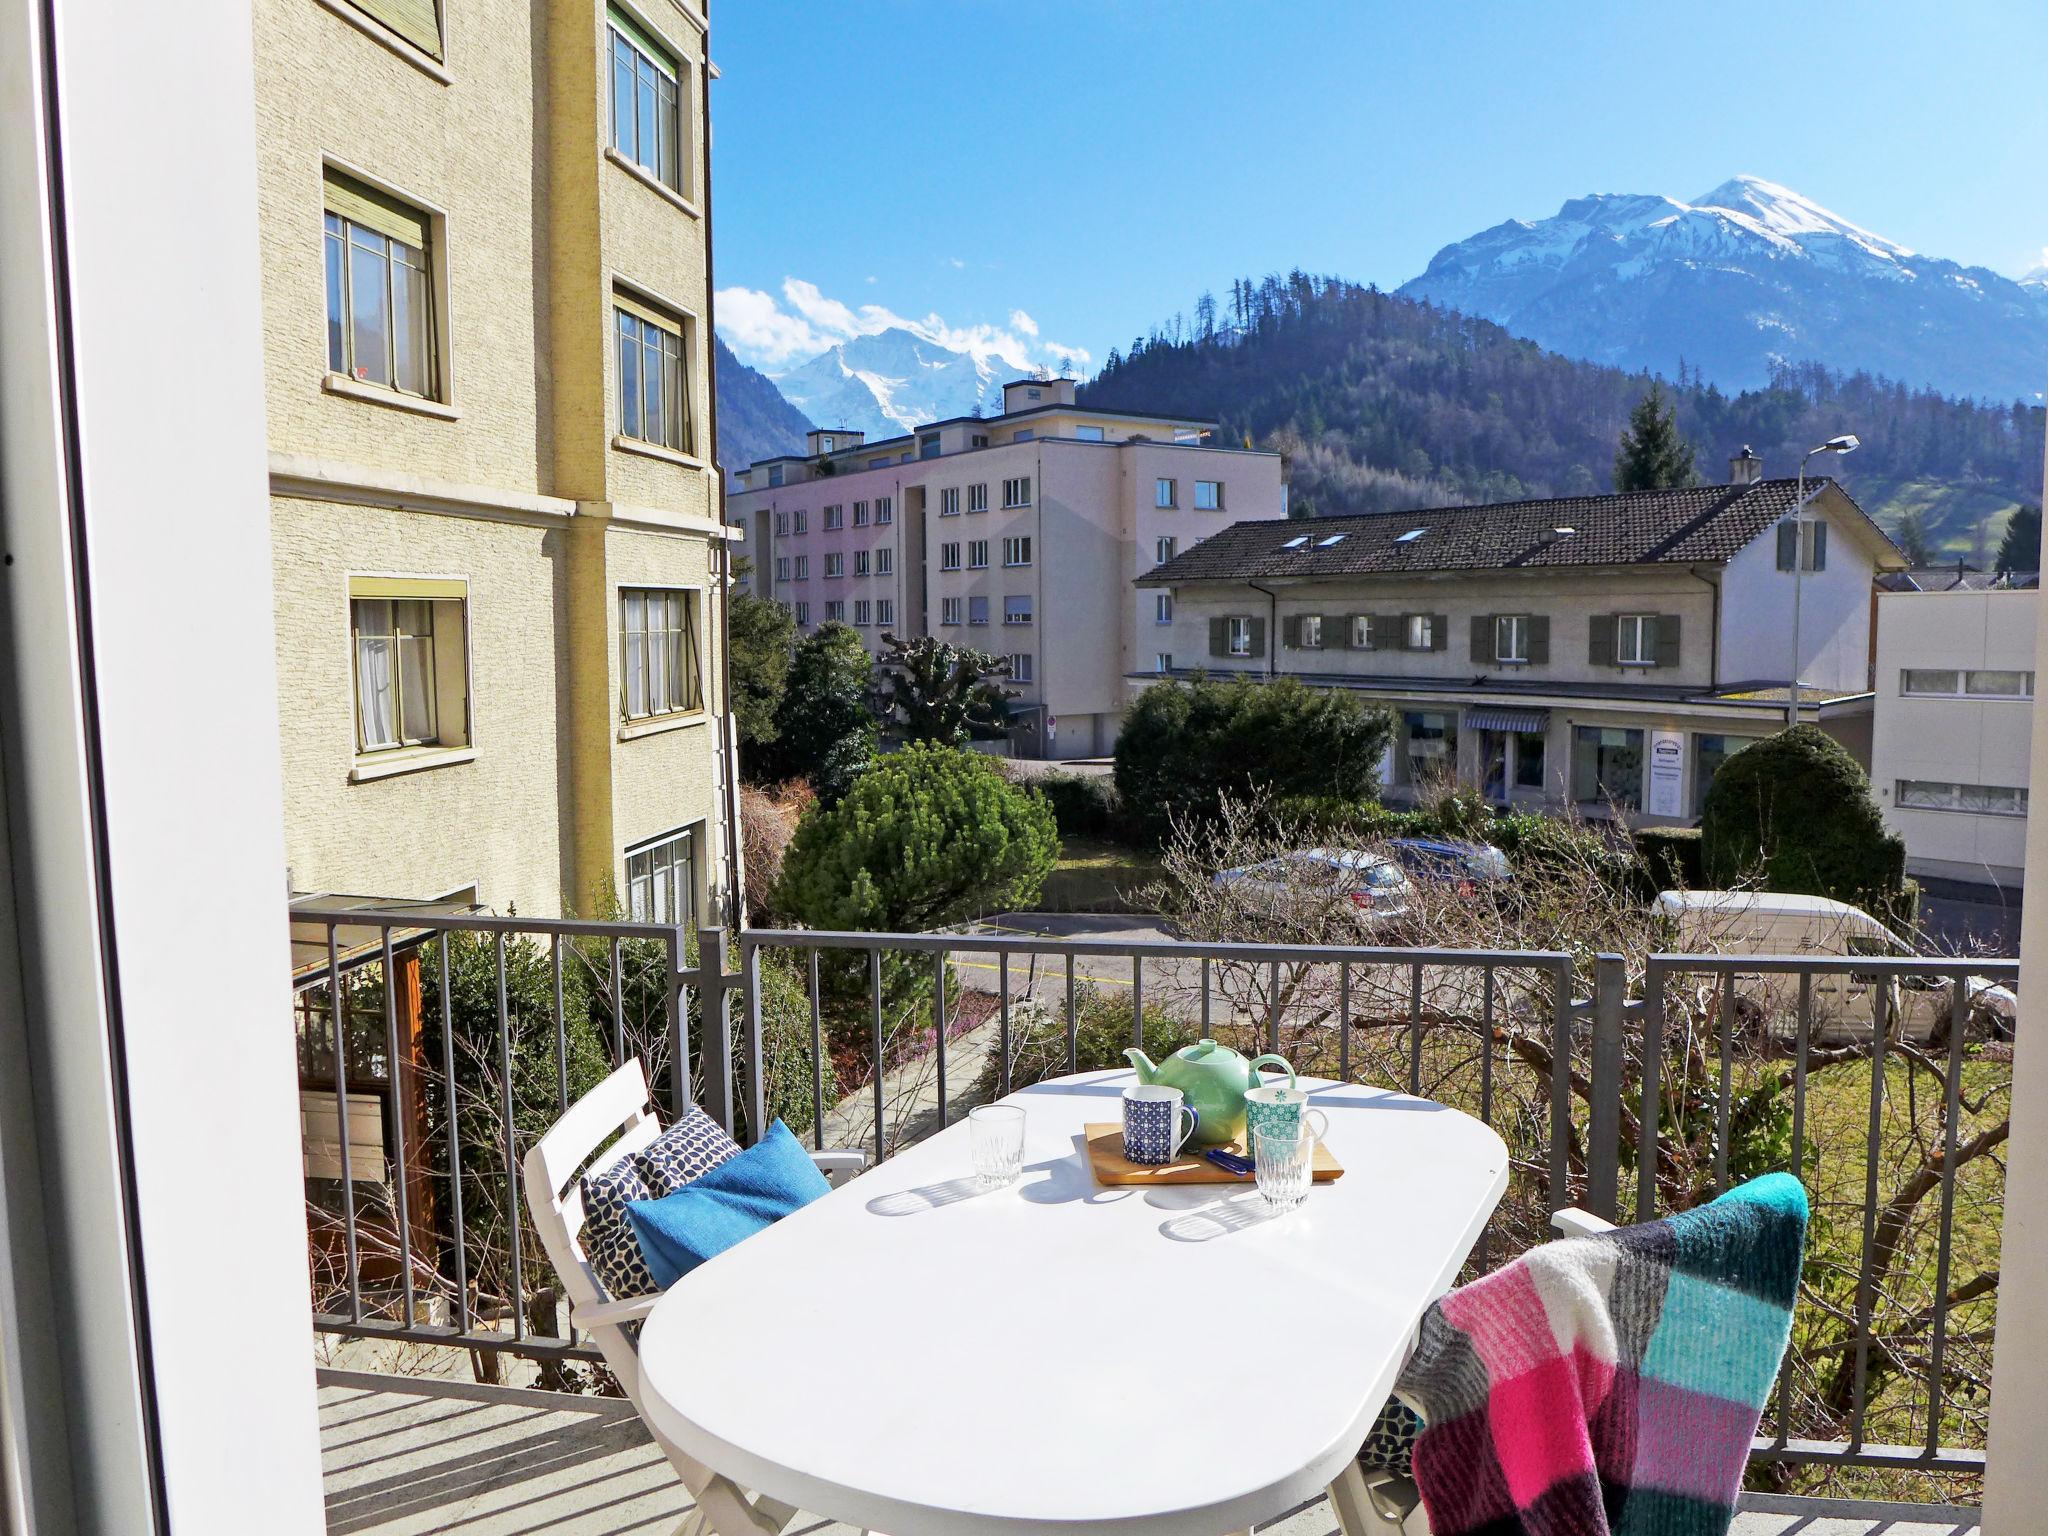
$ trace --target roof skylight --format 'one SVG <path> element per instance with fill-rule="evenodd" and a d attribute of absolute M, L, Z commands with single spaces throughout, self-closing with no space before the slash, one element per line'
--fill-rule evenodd
<path fill-rule="evenodd" d="M 1321 548 L 1329 548 L 1339 543 L 1347 536 L 1343 533 L 1337 533 L 1319 540 L 1316 547 Z"/>
<path fill-rule="evenodd" d="M 1419 527 L 1410 530 L 1397 537 L 1394 542 L 1404 544 L 1416 540 L 1429 531 L 1427 527 Z"/>
<path fill-rule="evenodd" d="M 1559 535 L 1572 535 L 1576 533 L 1576 527 L 1569 525 L 1560 525 L 1553 528 L 1553 533 Z"/>
<path fill-rule="evenodd" d="M 1292 538 L 1284 542 L 1281 547 L 1285 549 L 1298 549 L 1308 544 L 1308 537 L 1304 535 Z"/>

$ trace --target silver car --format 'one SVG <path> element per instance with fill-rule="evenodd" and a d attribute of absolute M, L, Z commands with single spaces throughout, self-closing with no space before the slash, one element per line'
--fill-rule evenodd
<path fill-rule="evenodd" d="M 1377 922 L 1407 914 L 1412 890 L 1408 876 L 1393 858 L 1361 850 L 1313 848 L 1286 853 L 1253 865 L 1220 871 L 1214 877 L 1215 886 L 1277 901 L 1320 902 L 1346 898 L 1361 920 Z"/>

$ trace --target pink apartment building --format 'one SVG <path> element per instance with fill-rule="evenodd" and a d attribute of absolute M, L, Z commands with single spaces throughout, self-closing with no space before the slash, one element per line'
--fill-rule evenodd
<path fill-rule="evenodd" d="M 758 590 L 790 606 L 803 632 L 835 619 L 853 625 L 879 653 L 884 631 L 906 638 L 931 634 L 1013 659 L 1014 750 L 1019 757 L 1080 758 L 1109 753 L 1136 677 L 1172 669 L 1173 594 L 1135 588 L 1137 578 L 1233 522 L 1286 516 L 1286 491 L 1278 454 L 1212 445 L 1213 422 L 1169 415 L 1091 409 L 1077 404 L 1072 379 L 1026 380 L 1006 384 L 1001 416 L 946 419 L 873 444 L 857 431 L 821 430 L 808 434 L 808 454 L 758 462 L 739 476 L 727 499 L 727 521 L 743 526 Z"/>

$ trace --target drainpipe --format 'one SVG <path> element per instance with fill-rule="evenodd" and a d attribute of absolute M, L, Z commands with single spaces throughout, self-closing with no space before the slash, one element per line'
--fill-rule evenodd
<path fill-rule="evenodd" d="M 1269 679 L 1277 675 L 1277 653 L 1281 642 L 1277 624 L 1277 594 L 1255 582 L 1247 581 L 1247 586 L 1268 597 L 1269 617 L 1268 631 L 1269 641 L 1267 656 L 1268 665 L 1267 672 Z"/>
<path fill-rule="evenodd" d="M 1712 597 L 1710 639 L 1710 667 L 1709 690 L 1719 690 L 1719 622 L 1721 614 L 1722 588 L 1719 581 L 1706 575 L 1694 567 L 1690 574 L 1709 587 Z"/>
<path fill-rule="evenodd" d="M 743 878 L 737 790 L 738 762 L 737 733 L 733 715 L 730 659 L 731 643 L 732 558 L 730 538 L 718 538 L 716 564 L 720 597 L 720 683 L 724 722 L 723 804 L 728 885 L 724 917 L 728 926 L 744 927 Z M 716 520 L 724 526 L 726 482 L 718 456 L 718 405 L 717 400 L 711 122 L 709 95 L 711 80 L 708 30 L 704 35 L 705 73 L 700 99 L 700 139 L 703 161 L 703 194 L 701 199 L 706 285 L 704 300 L 707 328 L 706 365 L 711 469 L 716 476 L 720 499 Z"/>

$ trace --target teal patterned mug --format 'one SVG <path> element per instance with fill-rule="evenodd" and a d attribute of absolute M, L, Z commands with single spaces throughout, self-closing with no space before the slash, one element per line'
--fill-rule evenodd
<path fill-rule="evenodd" d="M 1324 1112 L 1309 1107 L 1309 1096 L 1305 1091 L 1287 1084 L 1268 1084 L 1246 1093 L 1247 1140 L 1261 1132 L 1289 1140 L 1306 1133 L 1317 1140 L 1323 1139 L 1327 1132 L 1328 1118 Z"/>

